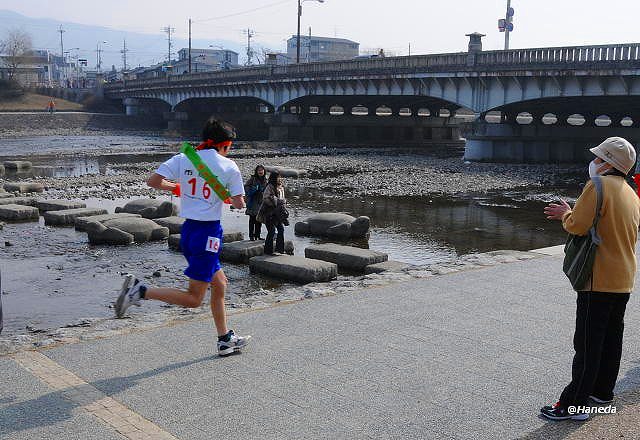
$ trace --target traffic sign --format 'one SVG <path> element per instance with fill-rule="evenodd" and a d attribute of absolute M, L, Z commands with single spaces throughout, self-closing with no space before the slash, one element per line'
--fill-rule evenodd
<path fill-rule="evenodd" d="M 507 17 L 513 17 L 514 15 L 514 8 L 510 7 L 507 10 Z"/>
<path fill-rule="evenodd" d="M 504 19 L 499 19 L 498 22 L 498 27 L 500 32 L 505 32 L 506 24 L 506 20 Z"/>
<path fill-rule="evenodd" d="M 513 23 L 509 22 L 508 24 L 507 22 L 507 29 L 510 33 L 511 32 L 514 30 L 514 26 Z"/>

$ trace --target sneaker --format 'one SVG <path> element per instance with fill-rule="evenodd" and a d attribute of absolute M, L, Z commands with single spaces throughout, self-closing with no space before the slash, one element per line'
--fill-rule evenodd
<path fill-rule="evenodd" d="M 140 306 L 140 302 L 141 298 L 140 293 L 140 288 L 144 285 L 131 274 L 126 274 L 120 293 L 115 305 L 116 317 L 118 318 L 122 318 L 127 309 L 132 305 Z"/>
<path fill-rule="evenodd" d="M 248 343 L 251 337 L 252 336 L 238 336 L 230 329 L 230 337 L 228 341 L 218 341 L 217 344 L 218 352 L 220 356 L 227 356 L 245 347 Z"/>
<path fill-rule="evenodd" d="M 555 404 L 542 407 L 540 411 L 543 416 L 551 420 L 561 421 L 562 420 L 574 420 L 583 421 L 589 419 L 589 414 L 583 413 L 570 414 L 566 407 L 561 406 L 560 402 L 555 403 Z"/>
<path fill-rule="evenodd" d="M 589 399 L 599 404 L 607 404 L 612 403 L 614 399 L 613 398 L 609 399 L 604 399 L 591 395 L 590 394 Z"/>

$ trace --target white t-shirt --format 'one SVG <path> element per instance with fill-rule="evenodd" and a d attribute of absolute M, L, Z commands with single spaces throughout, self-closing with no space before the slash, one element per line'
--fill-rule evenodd
<path fill-rule="evenodd" d="M 223 202 L 207 184 L 187 157 L 183 154 L 177 154 L 158 167 L 156 173 L 167 179 L 179 182 L 181 187 L 181 199 L 180 216 L 184 218 L 202 221 L 213 221 L 221 219 Z M 198 152 L 203 161 L 217 178 L 228 190 L 232 196 L 244 195 L 244 186 L 241 174 L 235 162 L 219 154 L 216 150 L 211 149 Z"/>

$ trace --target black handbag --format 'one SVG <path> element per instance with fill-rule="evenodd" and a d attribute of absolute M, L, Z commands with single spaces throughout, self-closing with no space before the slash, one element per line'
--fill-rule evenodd
<path fill-rule="evenodd" d="M 572 286 L 576 291 L 583 290 L 588 281 L 591 279 L 596 253 L 598 246 L 601 242 L 601 238 L 597 233 L 597 227 L 600 217 L 600 212 L 602 205 L 603 196 L 602 183 L 600 176 L 596 176 L 591 179 L 595 185 L 597 201 L 594 221 L 587 234 L 583 236 L 569 234 L 564 250 L 565 254 L 563 265 L 563 270 L 570 281 Z"/>

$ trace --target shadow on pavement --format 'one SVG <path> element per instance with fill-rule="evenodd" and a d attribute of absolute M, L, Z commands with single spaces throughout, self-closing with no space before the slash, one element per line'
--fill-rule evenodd
<path fill-rule="evenodd" d="M 13 404 L 0 409 L 0 439 L 12 433 L 51 425 L 69 420 L 73 417 L 73 411 L 107 396 L 111 396 L 134 386 L 140 380 L 199 363 L 221 359 L 216 355 L 212 355 L 193 360 L 171 364 L 166 366 L 129 376 L 117 377 L 101 380 L 87 384 L 53 392 L 34 399 Z M 1 399 L 0 403 L 10 403 L 15 397 Z"/>
<path fill-rule="evenodd" d="M 597 420 L 602 417 L 609 418 L 615 418 L 616 414 L 607 414 L 603 415 L 592 415 L 589 420 L 584 422 L 576 421 L 548 421 L 545 425 L 519 438 L 523 440 L 558 440 L 566 438 L 579 429 L 583 431 L 580 436 L 589 433 L 589 424 L 595 425 Z M 637 366 L 627 371 L 624 377 L 620 378 L 617 384 L 617 389 L 623 390 L 616 398 L 613 404 L 617 410 L 617 414 L 624 411 L 625 406 L 635 406 L 640 404 L 640 360 L 634 362 Z"/>

